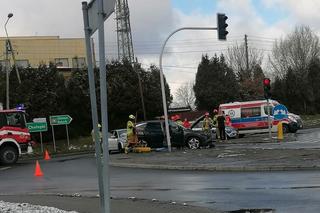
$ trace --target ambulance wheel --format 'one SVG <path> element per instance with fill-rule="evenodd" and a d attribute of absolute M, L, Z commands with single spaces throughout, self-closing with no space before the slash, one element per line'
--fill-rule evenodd
<path fill-rule="evenodd" d="M 18 152 L 16 148 L 9 146 L 4 146 L 0 151 L 0 162 L 3 164 L 8 165 L 16 163 L 18 159 Z"/>
<path fill-rule="evenodd" d="M 289 126 L 287 124 L 283 124 L 282 126 L 283 130 L 283 133 L 287 133 L 291 130 L 289 130 Z"/>

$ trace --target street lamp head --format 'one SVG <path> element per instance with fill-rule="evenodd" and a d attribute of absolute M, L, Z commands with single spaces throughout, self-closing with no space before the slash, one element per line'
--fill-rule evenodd
<path fill-rule="evenodd" d="M 13 17 L 13 13 L 9 13 L 8 15 L 8 19 L 9 18 Z"/>

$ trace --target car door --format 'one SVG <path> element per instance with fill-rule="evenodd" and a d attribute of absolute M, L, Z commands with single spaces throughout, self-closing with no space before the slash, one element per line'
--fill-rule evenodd
<path fill-rule="evenodd" d="M 171 140 L 172 146 L 184 146 L 184 132 L 183 127 L 171 121 L 169 121 L 170 130 Z"/>
<path fill-rule="evenodd" d="M 163 147 L 164 135 L 161 127 L 161 123 L 159 122 L 148 122 L 144 130 L 144 135 L 147 143 L 149 147 L 154 148 L 159 148 Z"/>
<path fill-rule="evenodd" d="M 109 147 L 109 151 L 114 151 L 118 150 L 117 139 L 117 131 L 110 131 L 112 132 L 108 133 L 108 139 Z"/>

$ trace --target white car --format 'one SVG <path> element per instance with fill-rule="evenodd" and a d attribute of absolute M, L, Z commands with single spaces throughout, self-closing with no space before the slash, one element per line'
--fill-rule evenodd
<path fill-rule="evenodd" d="M 122 153 L 124 150 L 126 144 L 127 138 L 126 134 L 127 130 L 125 129 L 115 129 L 117 130 L 113 130 L 108 134 L 109 136 L 108 140 L 109 142 L 109 151 L 110 153 L 114 151 Z"/>

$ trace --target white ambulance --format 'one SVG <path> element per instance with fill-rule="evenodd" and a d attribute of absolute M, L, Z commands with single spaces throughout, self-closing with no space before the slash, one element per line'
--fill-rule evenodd
<path fill-rule="evenodd" d="M 225 111 L 225 115 L 229 115 L 231 119 L 231 126 L 235 128 L 239 131 L 239 136 L 243 136 L 245 134 L 259 133 L 268 132 L 268 113 L 267 100 L 257 100 L 259 101 L 236 102 L 221 104 L 219 107 L 219 112 Z M 270 100 L 269 106 L 271 123 L 271 127 L 272 132 L 277 132 L 277 124 L 281 121 L 283 124 L 283 132 L 296 132 L 298 128 L 296 122 L 290 119 L 290 117 L 279 120 L 275 120 L 272 113 L 274 107 L 280 104 L 274 100 Z"/>

